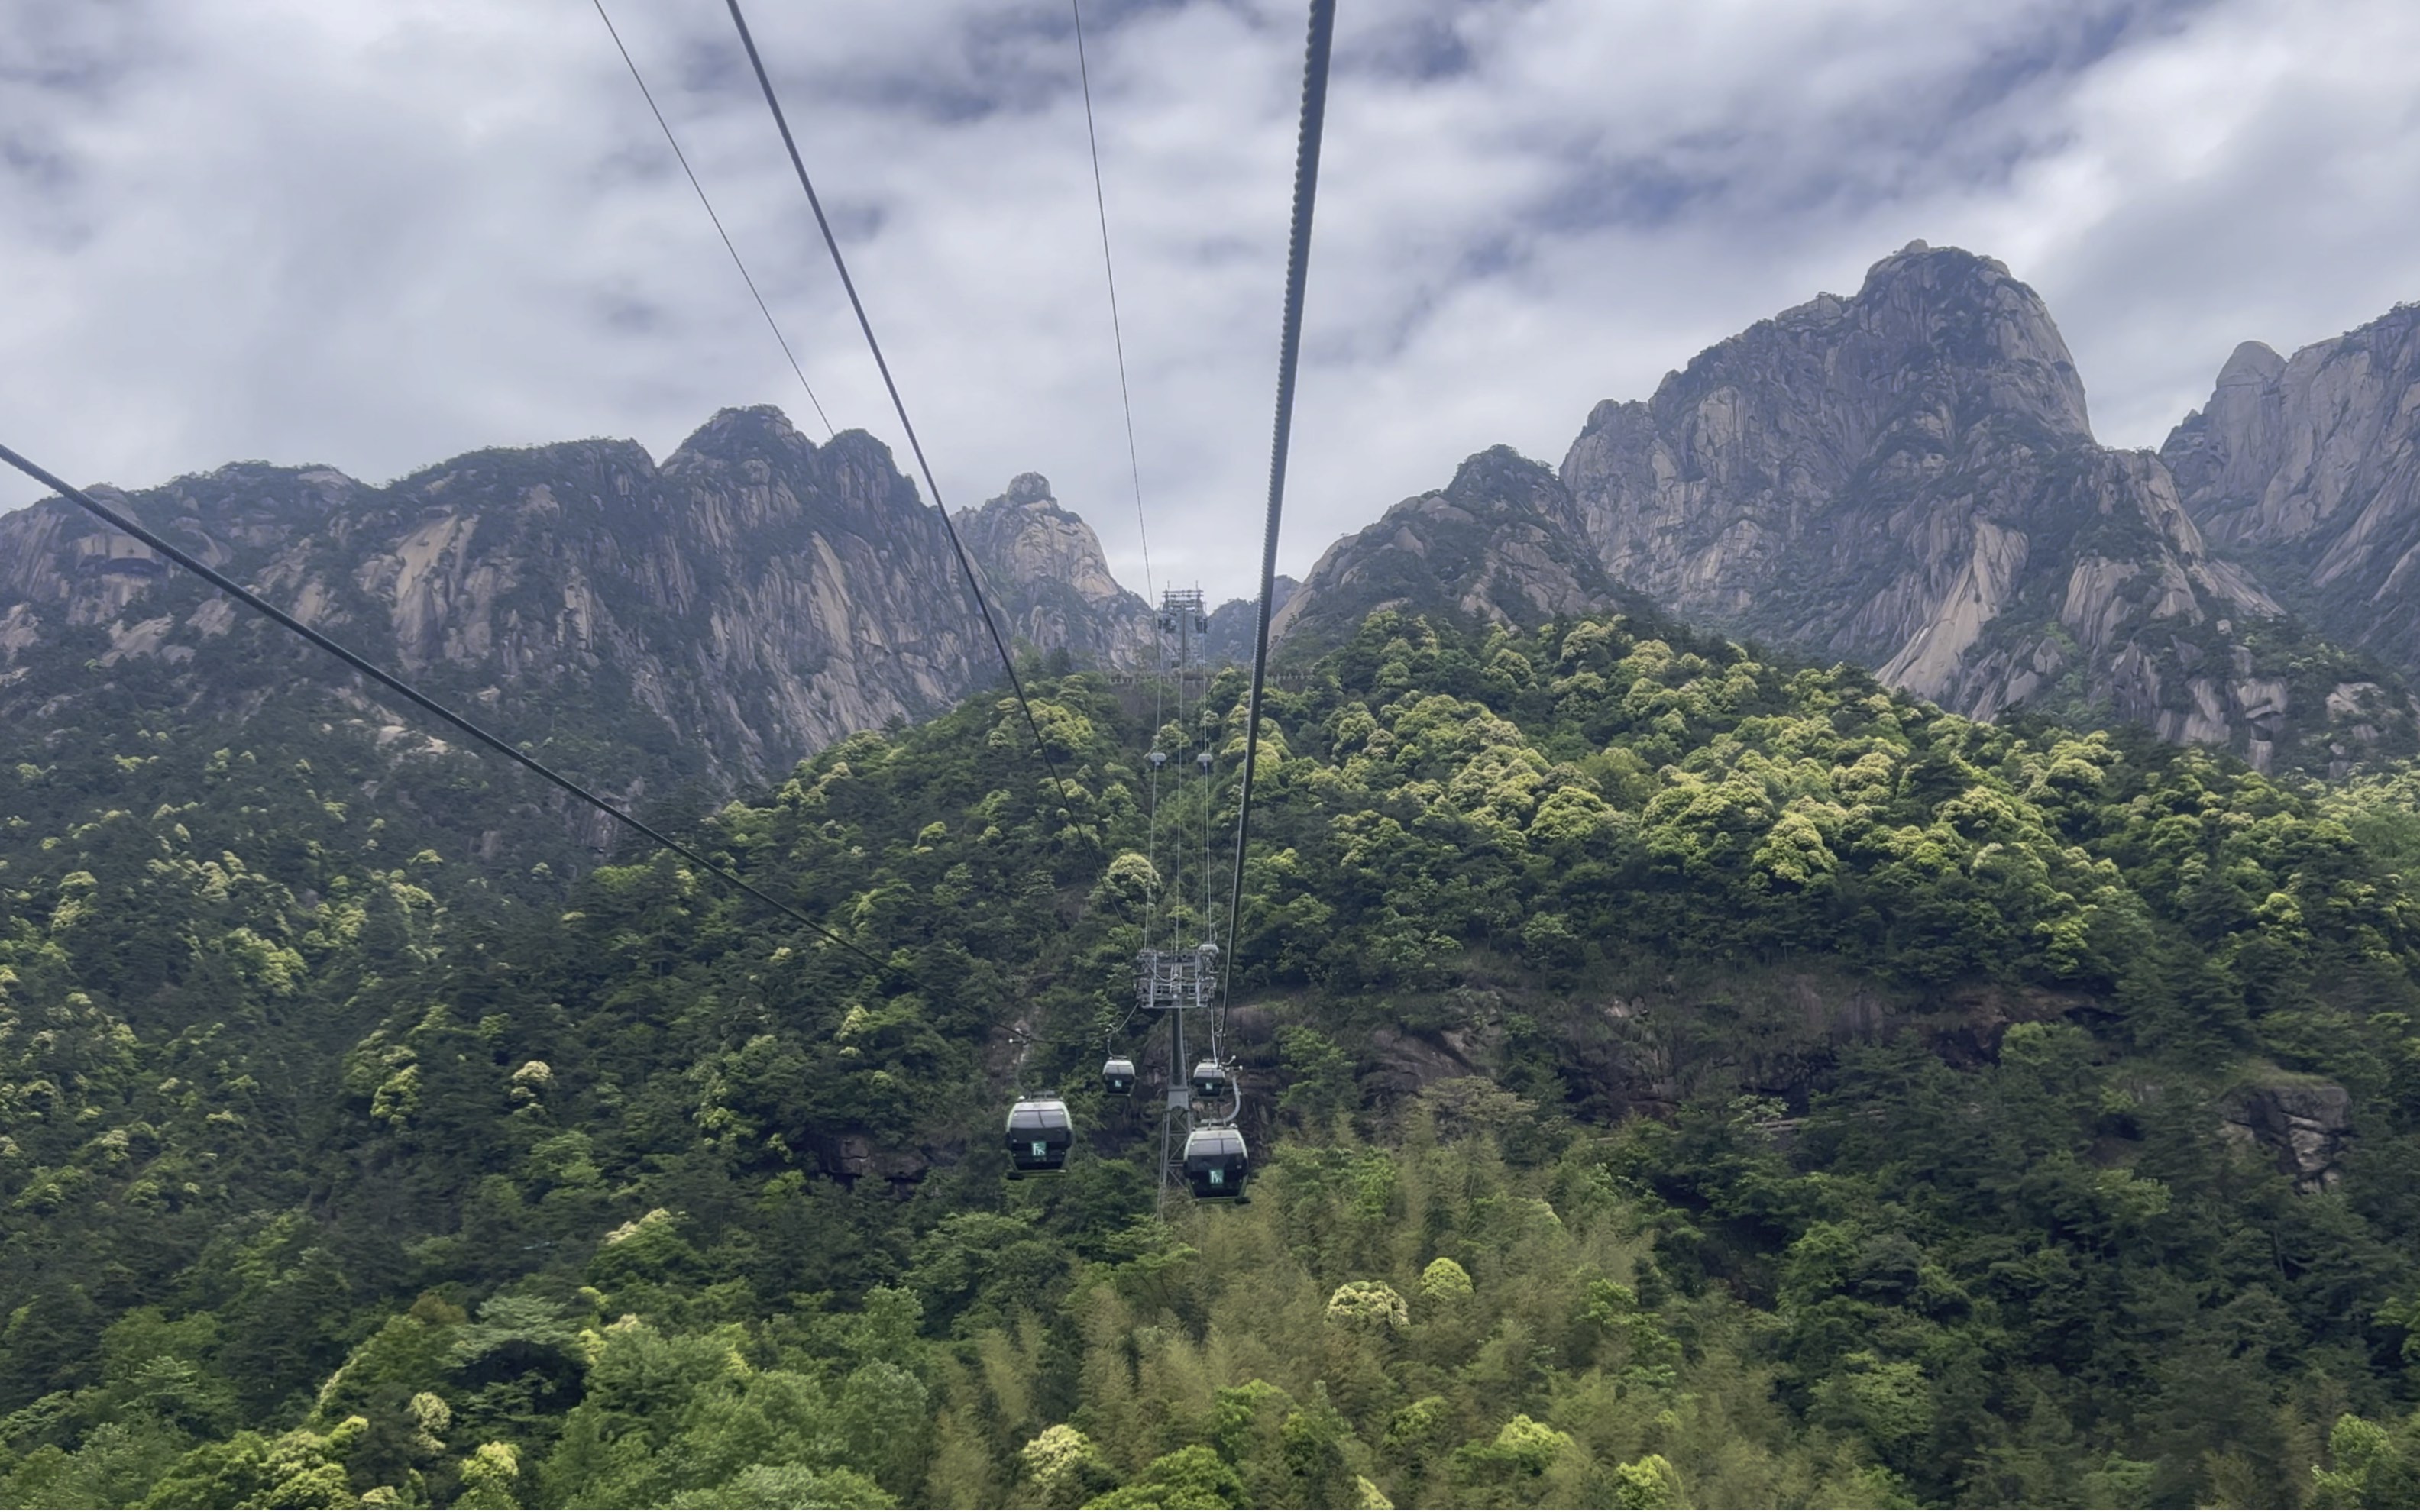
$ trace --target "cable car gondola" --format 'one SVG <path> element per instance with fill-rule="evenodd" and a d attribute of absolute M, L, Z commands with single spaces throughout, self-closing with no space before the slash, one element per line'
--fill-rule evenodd
<path fill-rule="evenodd" d="M 1005 1130 L 1005 1144 L 1016 1168 L 1014 1175 L 1063 1171 L 1073 1141 L 1072 1122 L 1064 1101 L 1052 1094 L 1017 1100 L 1009 1114 Z"/>
<path fill-rule="evenodd" d="M 1137 1077 L 1136 1066 L 1130 1058 L 1121 1056 L 1111 1056 L 1105 1062 L 1101 1072 L 1104 1093 L 1115 1097 L 1132 1096 Z"/>
<path fill-rule="evenodd" d="M 1183 1153 L 1183 1171 L 1196 1199 L 1243 1202 L 1249 1163 L 1248 1147 L 1240 1131 L 1232 1125 L 1211 1124 L 1195 1127 L 1187 1135 Z"/>
<path fill-rule="evenodd" d="M 1191 1074 L 1191 1089 L 1196 1099 L 1220 1101 L 1228 1099 L 1233 1088 L 1233 1081 L 1227 1068 L 1212 1057 L 1196 1063 Z"/>

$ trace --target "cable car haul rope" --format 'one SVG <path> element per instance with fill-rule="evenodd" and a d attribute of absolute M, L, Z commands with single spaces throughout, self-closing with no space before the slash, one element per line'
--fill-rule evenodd
<path fill-rule="evenodd" d="M 1265 689 L 1276 557 L 1280 528 L 1334 20 L 1334 0 L 1311 0 L 1280 347 L 1278 385 L 1252 670 L 1223 953 L 1208 941 L 1189 951 L 1145 949 L 1138 971 L 1138 1006 L 1164 1017 L 1170 1027 L 1171 1082 L 1163 1130 L 1163 1180 L 1179 1175 L 1197 1199 L 1244 1201 L 1251 1157 L 1239 1120 L 1243 1099 L 1226 1045 L 1226 1017 L 1244 885 L 1263 696 Z M 1063 1169 L 1064 1153 L 1035 1132 L 1067 1127 L 1066 1104 L 1058 1099 L 1020 1099 L 1011 1110 L 1005 1138 L 1019 1172 Z M 1113 1098 L 1131 1097 L 1136 1075 L 1135 1062 L 1113 1047 L 1102 1069 L 1103 1091 Z M 1187 1007 L 1207 1011 L 1209 1042 L 1206 1056 L 1186 1072 L 1185 1017 Z M 1199 596 L 1180 606 L 1173 592 L 1162 605 L 1161 628 L 1199 611 Z M 1169 1159 L 1168 1136 L 1181 1112 L 1187 1126 L 1181 1155 Z M 1152 755 L 1155 835 L 1158 770 L 1166 760 L 1155 730 Z M 1204 774 L 1203 818 L 1206 826 L 1210 804 L 1206 779 L 1212 757 L 1206 749 L 1198 756 Z M 1107 259 L 1107 215 L 1101 216 Z M 1180 639 L 1179 689 L 1184 671 Z"/>
<path fill-rule="evenodd" d="M 981 584 L 977 571 L 955 529 L 930 466 L 814 187 L 737 0 L 726 0 L 727 8 L 829 252 L 963 574 L 1041 757 L 1073 819 L 1077 812 L 1072 792 L 1050 755 L 1012 656 Z"/>

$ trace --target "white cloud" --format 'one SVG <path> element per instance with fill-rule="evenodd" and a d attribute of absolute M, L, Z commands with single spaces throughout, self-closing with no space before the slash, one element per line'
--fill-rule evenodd
<path fill-rule="evenodd" d="M 1915 236 L 1998 255 L 2044 292 L 2079 360 L 2104 440 L 2154 445 L 2246 336 L 2290 348 L 2420 296 L 2420 134 L 2407 84 L 2420 17 L 2397 0 L 1981 4 L 1877 0 L 1653 5 L 1596 0 L 1345 0 L 1338 46 L 1283 565 L 1299 572 L 1328 541 L 1497 440 L 1555 462 L 1596 399 L 1641 396 L 1703 346 L 1823 288 L 1853 288 L 1869 262 Z M 585 0 L 399 0 L 375 8 L 283 0 L 0 0 L 0 437 L 70 475 L 138 486 L 240 456 L 330 463 L 379 480 L 477 446 L 632 434 L 660 455 L 720 405 L 775 401 L 812 426 L 808 408 Z M 760 4 L 752 17 L 946 493 L 965 506 L 1035 469 L 1102 532 L 1125 578 L 1141 583 L 1067 10 L 1055 0 Z M 1156 566 L 1223 597 L 1256 571 L 1302 38 L 1292 0 L 1095 1 L 1087 17 Z M 614 14 L 835 420 L 900 439 L 720 5 L 620 3 Z"/>

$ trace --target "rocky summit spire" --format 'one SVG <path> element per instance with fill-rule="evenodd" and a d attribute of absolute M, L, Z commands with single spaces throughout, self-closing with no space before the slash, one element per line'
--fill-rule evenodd
<path fill-rule="evenodd" d="M 1149 662 L 1154 635 L 1150 607 L 1140 596 L 1119 585 L 1111 574 L 1097 535 L 1082 518 L 1060 506 L 1047 479 L 1037 472 L 1016 474 L 1004 493 L 954 517 L 962 539 L 983 571 L 1006 631 L 1025 645 L 1045 651 L 1065 649 L 1081 664 L 1131 670 Z"/>
<path fill-rule="evenodd" d="M 1876 264 L 1854 297 L 1819 296 L 1705 351 L 1644 402 L 1598 405 L 1560 470 L 1582 522 L 1608 572 L 1683 615 L 1815 654 L 1864 662 L 1889 682 L 1980 718 L 2021 705 L 2075 717 L 2139 720 L 2170 738 L 2229 745 L 2256 763 L 2342 759 L 2331 702 L 2361 697 L 2358 669 L 2285 652 L 2308 639 L 2245 571 L 2211 556 L 2160 459 L 2095 443 L 2075 366 L 2040 298 L 1995 260 L 1917 242 Z M 2366 721 L 2372 734 L 2412 722 L 2408 703 Z"/>
<path fill-rule="evenodd" d="M 2284 599 L 2326 633 L 2378 654 L 2407 678 L 2420 679 L 2420 305 L 2408 304 L 2343 336 L 2304 347 L 2288 361 L 2258 342 L 2240 346 L 2222 369 L 2210 402 L 2172 431 L 2160 453 L 2177 476 L 2186 510 L 2215 543 L 2244 554 Z"/>

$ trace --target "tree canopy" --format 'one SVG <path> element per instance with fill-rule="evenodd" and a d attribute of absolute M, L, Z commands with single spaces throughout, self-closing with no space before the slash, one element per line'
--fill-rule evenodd
<path fill-rule="evenodd" d="M 1035 665 L 1036 717 L 1068 787 L 1054 786 L 1012 701 L 985 694 L 924 725 L 856 735 L 693 825 L 689 838 L 844 935 L 845 950 L 658 854 L 626 853 L 582 873 L 554 816 L 457 753 L 393 754 L 341 728 L 200 732 L 160 709 L 71 742 L 10 733 L 0 761 L 0 1494 L 6 1505 L 998 1505 L 2408 1504 L 2420 1473 L 2420 1045 L 2417 776 L 2399 768 L 2325 786 L 2124 732 L 1961 720 L 1843 669 L 1800 668 L 1637 614 L 1477 633 L 1383 612 L 1268 700 L 1233 980 L 1256 1200 L 1215 1211 L 1160 1191 L 1156 1122 L 1091 1086 L 1107 1045 L 1156 1065 L 1126 1006 L 1136 949 L 1203 937 L 1219 923 L 1246 714 L 1237 672 L 1159 728 L 1098 679 Z M 997 1122 L 1015 1086 L 1063 1088 L 1080 1131 L 1065 1177 L 1010 1184 Z M 456 773 L 450 812 L 380 803 L 380 762 Z"/>

